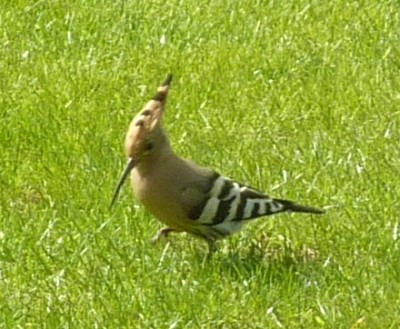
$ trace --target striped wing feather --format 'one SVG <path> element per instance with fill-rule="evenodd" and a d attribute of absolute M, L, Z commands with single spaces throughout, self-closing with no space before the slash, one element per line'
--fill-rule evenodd
<path fill-rule="evenodd" d="M 213 226 L 226 222 L 232 222 L 241 221 L 274 214 L 286 211 L 304 212 L 311 213 L 322 213 L 322 211 L 316 208 L 299 205 L 288 200 L 274 199 L 251 187 L 235 182 L 228 178 L 219 175 L 215 175 L 212 183 L 202 202 L 197 205 L 191 212 L 189 218 L 197 221 L 205 225 L 209 225 Z"/>
<path fill-rule="evenodd" d="M 226 221 L 238 221 L 255 218 L 276 213 L 285 210 L 283 205 L 260 192 L 250 187 L 240 184 L 222 176 L 217 176 L 214 181 L 209 191 L 206 195 L 203 201 L 194 208 L 189 217 L 203 224 L 210 225 L 216 225 Z"/>

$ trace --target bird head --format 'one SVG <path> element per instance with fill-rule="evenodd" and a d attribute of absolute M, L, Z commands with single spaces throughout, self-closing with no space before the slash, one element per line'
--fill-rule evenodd
<path fill-rule="evenodd" d="M 125 152 L 128 158 L 128 160 L 119 181 L 111 203 L 110 208 L 112 207 L 125 180 L 133 168 L 150 156 L 157 153 L 168 141 L 162 128 L 161 123 L 170 86 L 172 80 L 172 76 L 170 73 L 166 79 L 158 89 L 156 94 L 136 116 L 132 120 L 125 138 Z"/>

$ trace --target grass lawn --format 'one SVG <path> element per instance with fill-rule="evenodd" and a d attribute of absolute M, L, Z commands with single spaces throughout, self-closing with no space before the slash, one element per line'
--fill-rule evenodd
<path fill-rule="evenodd" d="M 398 1 L 241 1 L 227 0 L 189 1 L 102 0 L 41 1 L 3 0 L 0 9 L 0 328 L 400 328 L 400 219 L 398 210 L 400 194 L 400 6 Z M 219 243 L 219 252 L 206 261 L 207 244 L 181 233 L 153 247 L 149 240 L 162 225 L 138 204 L 127 183 L 114 210 L 107 209 L 125 161 L 122 144 L 127 126 L 169 72 L 175 75 L 164 122 L 177 153 L 275 196 L 325 208 L 327 215 L 283 215 L 257 220 L 239 234 Z"/>

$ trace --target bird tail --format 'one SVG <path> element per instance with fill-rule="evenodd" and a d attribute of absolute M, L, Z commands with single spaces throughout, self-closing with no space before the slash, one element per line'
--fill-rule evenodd
<path fill-rule="evenodd" d="M 325 213 L 325 211 L 314 207 L 301 205 L 288 200 L 276 199 L 273 200 L 283 206 L 282 212 L 297 212 L 304 213 L 321 214 Z"/>

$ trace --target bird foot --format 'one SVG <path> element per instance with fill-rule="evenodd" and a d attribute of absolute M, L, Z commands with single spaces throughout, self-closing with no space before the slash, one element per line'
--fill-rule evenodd
<path fill-rule="evenodd" d="M 163 228 L 157 232 L 157 234 L 151 239 L 151 243 L 154 244 L 156 244 L 160 239 L 168 237 L 169 233 L 174 232 L 172 231 L 176 231 L 175 230 L 169 227 L 165 227 Z"/>

